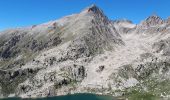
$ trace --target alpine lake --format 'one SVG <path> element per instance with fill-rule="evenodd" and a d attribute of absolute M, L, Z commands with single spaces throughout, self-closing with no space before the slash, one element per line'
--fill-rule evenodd
<path fill-rule="evenodd" d="M 124 97 L 114 97 L 110 95 L 101 95 L 86 93 L 80 93 L 76 94 L 70 94 L 62 96 L 49 97 L 41 98 L 19 98 L 15 97 L 7 98 L 0 99 L 1 100 L 168 100 L 170 99 L 165 99 L 156 97 L 152 95 L 144 94 L 140 95 L 142 94 L 136 94 L 134 93 L 133 95 Z M 129 99 L 126 99 L 127 98 Z"/>

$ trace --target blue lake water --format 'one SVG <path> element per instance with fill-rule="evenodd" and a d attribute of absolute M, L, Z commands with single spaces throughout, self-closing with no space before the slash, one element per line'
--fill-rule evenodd
<path fill-rule="evenodd" d="M 60 96 L 52 97 L 44 98 L 30 99 L 23 99 L 26 100 L 117 100 L 111 96 L 96 95 L 94 94 L 75 94 L 73 95 Z M 24 100 L 20 98 L 7 98 L 5 99 L 0 99 L 3 100 Z"/>

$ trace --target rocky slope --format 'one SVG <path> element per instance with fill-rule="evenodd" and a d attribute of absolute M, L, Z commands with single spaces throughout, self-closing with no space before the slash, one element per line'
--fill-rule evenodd
<path fill-rule="evenodd" d="M 115 96 L 130 95 L 135 91 L 141 93 L 149 93 L 156 96 L 166 96 L 170 95 L 170 87 L 169 85 L 170 81 L 168 76 L 170 73 L 169 54 L 170 56 L 170 28 L 169 20 L 164 20 L 155 15 L 149 17 L 137 25 L 133 24 L 131 21 L 125 20 L 121 20 L 111 21 L 105 16 L 101 9 L 94 5 L 86 8 L 78 14 L 74 14 L 60 19 L 39 25 L 34 25 L 30 27 L 6 30 L 0 33 L 0 96 L 3 97 L 13 96 L 26 97 L 39 97 L 60 95 L 64 95 L 70 93 L 84 93 L 82 92 L 94 93 L 111 94 Z"/>

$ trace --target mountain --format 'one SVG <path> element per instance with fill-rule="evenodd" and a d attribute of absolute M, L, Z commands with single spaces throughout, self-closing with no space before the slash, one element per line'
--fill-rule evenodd
<path fill-rule="evenodd" d="M 149 27 L 163 24 L 164 22 L 164 20 L 158 16 L 156 15 L 152 15 L 150 16 L 145 20 L 142 22 L 142 25 L 145 27 Z"/>
<path fill-rule="evenodd" d="M 170 31 L 169 20 L 164 20 L 155 15 L 150 16 L 139 24 L 134 24 L 130 21 L 125 19 L 121 20 L 115 20 L 113 21 L 107 18 L 101 9 L 95 5 L 91 5 L 83 10 L 78 14 L 74 14 L 63 18 L 38 25 L 34 25 L 29 27 L 5 30 L 0 33 L 0 97 L 8 97 L 12 96 L 27 97 L 41 97 L 61 95 L 65 95 L 69 93 L 82 93 L 111 94 L 115 96 L 131 95 L 135 90 L 135 93 L 144 93 L 156 96 L 166 96 L 170 95 L 170 87 L 169 85 L 170 81 L 168 76 L 170 73 L 170 65 L 169 61 L 170 55 Z"/>
<path fill-rule="evenodd" d="M 116 20 L 112 21 L 113 24 L 116 29 L 116 30 L 119 34 L 123 34 L 128 33 L 135 29 L 136 25 L 137 24 L 132 24 L 134 23 L 129 20 L 123 19 L 121 20 Z"/>

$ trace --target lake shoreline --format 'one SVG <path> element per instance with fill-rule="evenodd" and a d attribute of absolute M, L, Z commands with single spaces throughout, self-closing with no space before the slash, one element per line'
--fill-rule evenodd
<path fill-rule="evenodd" d="M 117 100 L 117 99 L 117 98 L 110 95 L 95 94 L 91 93 L 74 93 L 76 94 L 71 94 L 56 96 L 43 97 L 39 98 L 26 98 L 16 97 L 2 98 L 0 100 L 48 100 L 46 99 L 51 100 L 52 100 L 56 98 L 61 98 L 61 99 L 62 100 L 63 97 L 64 98 L 77 98 L 75 97 L 79 98 L 83 97 L 81 98 L 88 98 L 86 99 L 91 100 L 95 99 L 96 100 Z M 119 100 L 125 100 L 123 99 L 118 99 Z M 92 99 L 89 98 L 94 98 Z M 68 99 L 71 100 L 73 99 Z M 63 99 L 64 100 L 66 99 Z"/>

